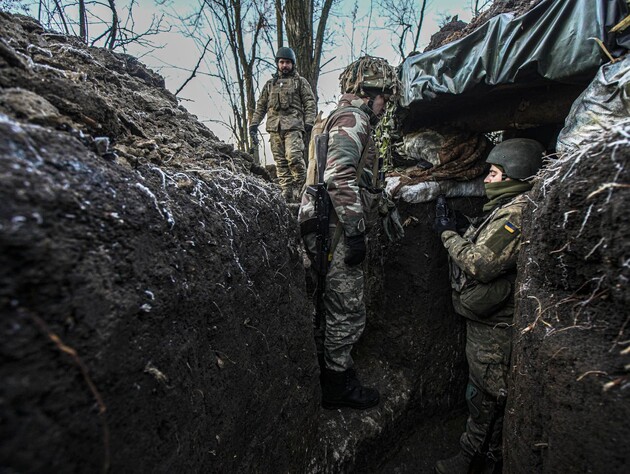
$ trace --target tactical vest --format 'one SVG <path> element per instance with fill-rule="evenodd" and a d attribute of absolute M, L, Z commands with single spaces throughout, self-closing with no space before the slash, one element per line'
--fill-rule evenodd
<path fill-rule="evenodd" d="M 290 109 L 293 103 L 294 96 L 299 93 L 300 82 L 299 81 L 299 77 L 294 75 L 289 77 L 276 79 L 270 83 L 268 109 L 276 111 L 282 111 Z"/>

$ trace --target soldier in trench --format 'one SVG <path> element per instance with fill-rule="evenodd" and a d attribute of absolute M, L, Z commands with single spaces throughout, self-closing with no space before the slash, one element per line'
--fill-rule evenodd
<path fill-rule="evenodd" d="M 451 211 L 444 217 L 436 216 L 435 227 L 449 255 L 453 304 L 456 312 L 467 320 L 466 354 L 469 368 L 469 379 L 466 395 L 469 412 L 466 428 L 460 439 L 460 451 L 456 456 L 436 462 L 435 471 L 439 473 L 501 472 L 502 464 L 501 438 L 507 381 L 511 352 L 512 325 L 514 312 L 514 287 L 517 271 L 516 265 L 522 239 L 521 233 L 522 213 L 527 201 L 526 193 L 532 186 L 531 179 L 541 167 L 544 148 L 538 141 L 516 137 L 495 145 L 486 161 L 492 166 L 484 182 L 489 201 L 483 207 L 484 214 L 473 221 L 461 237 L 457 231 L 456 219 Z"/>
<path fill-rule="evenodd" d="M 306 249 L 315 267 L 323 261 L 326 269 L 320 273 L 319 281 L 325 279 L 323 284 L 318 283 L 322 311 L 316 315 L 314 323 L 315 338 L 321 372 L 322 406 L 328 409 L 343 407 L 363 409 L 378 405 L 379 393 L 376 389 L 363 386 L 357 377 L 351 352 L 363 332 L 366 322 L 366 312 L 364 300 L 364 272 L 362 264 L 366 256 L 366 233 L 378 217 L 379 193 L 373 193 L 375 180 L 374 165 L 378 163 L 371 135 L 372 128 L 380 118 L 390 97 L 398 91 L 399 83 L 395 70 L 383 59 L 366 56 L 349 65 L 340 76 L 341 96 L 337 107 L 326 121 L 323 137 L 328 132 L 326 143 L 327 151 L 323 157 L 317 155 L 330 204 L 329 222 L 322 231 L 318 226 L 316 198 L 308 191 L 303 195 L 298 217 Z M 324 255 L 318 255 L 317 233 L 321 233 L 330 244 Z M 317 183 L 306 182 L 309 186 Z"/>
<path fill-rule="evenodd" d="M 296 57 L 292 48 L 282 47 L 277 50 L 275 58 L 277 70 L 263 88 L 250 124 L 249 132 L 256 142 L 260 123 L 267 114 L 266 129 L 270 136 L 270 145 L 276 166 L 278 179 L 283 195 L 287 202 L 298 202 L 306 177 L 303 133 L 309 133 L 313 126 L 316 114 L 316 105 L 313 92 L 307 80 L 299 75 L 296 70 Z"/>

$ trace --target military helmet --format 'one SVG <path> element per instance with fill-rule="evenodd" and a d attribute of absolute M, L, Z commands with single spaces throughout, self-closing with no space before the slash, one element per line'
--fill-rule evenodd
<path fill-rule="evenodd" d="M 533 177 L 542 166 L 542 159 L 545 148 L 541 143 L 535 140 L 526 138 L 515 138 L 506 140 L 496 145 L 489 154 L 486 160 L 487 163 L 496 165 L 501 167 L 505 175 L 512 179 L 523 180 Z"/>
<path fill-rule="evenodd" d="M 287 47 L 280 47 L 277 51 L 276 55 L 275 56 L 275 60 L 276 64 L 278 63 L 279 59 L 287 59 L 291 61 L 295 67 L 296 61 L 296 57 L 294 52 L 291 48 Z"/>
<path fill-rule="evenodd" d="M 353 62 L 343 71 L 339 77 L 341 90 L 342 93 L 352 93 L 362 97 L 374 97 L 382 93 L 396 95 L 400 89 L 401 84 L 395 69 L 384 59 L 370 56 L 364 56 Z"/>

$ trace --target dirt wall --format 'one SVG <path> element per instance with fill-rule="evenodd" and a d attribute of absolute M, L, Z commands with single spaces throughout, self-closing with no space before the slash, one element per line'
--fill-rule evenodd
<path fill-rule="evenodd" d="M 530 211 L 524 225 L 524 235 L 530 236 L 520 258 L 520 291 L 517 297 L 513 366 L 505 429 L 506 472 L 516 473 L 549 472 L 626 472 L 630 457 L 627 447 L 630 430 L 630 355 L 628 350 L 629 312 L 628 281 L 630 277 L 628 236 L 630 220 L 628 180 L 628 127 L 627 122 L 574 155 L 564 157 L 551 165 L 534 189 Z"/>
<path fill-rule="evenodd" d="M 0 464 L 17 472 L 97 472 L 109 467 L 110 472 L 268 472 L 281 466 L 306 467 L 316 431 L 318 375 L 310 329 L 310 312 L 304 286 L 304 271 L 295 231 L 296 223 L 272 185 L 222 169 L 208 170 L 213 180 L 150 166 L 139 167 L 135 172 L 88 152 L 78 140 L 50 130 L 4 120 L 0 125 L 0 197 L 1 313 Z"/>

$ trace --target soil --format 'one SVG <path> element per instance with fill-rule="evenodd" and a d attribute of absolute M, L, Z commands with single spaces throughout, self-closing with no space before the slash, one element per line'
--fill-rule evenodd
<path fill-rule="evenodd" d="M 457 40 L 466 36 L 476 30 L 485 23 L 494 17 L 504 13 L 512 13 L 516 16 L 519 16 L 535 7 L 535 6 L 543 0 L 495 0 L 490 7 L 475 17 L 467 24 L 455 18 L 443 26 L 436 34 L 432 35 L 429 45 L 425 49 L 425 51 L 430 51 Z"/>
<path fill-rule="evenodd" d="M 524 227 L 524 234 L 532 236 L 520 256 L 521 289 L 515 321 L 516 335 L 513 357 L 513 369 L 505 428 L 506 472 L 597 472 L 618 473 L 627 472 L 629 459 L 626 441 L 630 436 L 630 360 L 628 334 L 630 330 L 628 282 L 630 278 L 628 235 L 630 231 L 628 148 L 628 128 L 626 124 L 580 152 L 556 162 L 542 176 L 532 195 L 532 208 Z"/>
<path fill-rule="evenodd" d="M 0 301 L 1 308 L 0 391 L 0 470 L 6 472 L 206 472 L 271 471 L 277 466 L 292 466 L 303 471 L 312 461 L 311 446 L 316 444 L 319 380 L 310 327 L 311 306 L 305 291 L 303 260 L 295 219 L 273 183 L 259 178 L 250 157 L 221 142 L 163 88 L 163 80 L 132 58 L 81 45 L 77 40 L 48 33 L 28 18 L 0 15 L 0 138 Z"/>
<path fill-rule="evenodd" d="M 129 56 L 83 46 L 78 40 L 44 30 L 33 19 L 0 13 L 0 420 L 0 473 L 53 472 L 204 472 L 397 473 L 430 472 L 435 460 L 454 454 L 464 422 L 464 323 L 451 309 L 445 250 L 432 230 L 434 204 L 398 204 L 407 235 L 390 244 L 379 227 L 369 235 L 368 324 L 354 354 L 360 379 L 380 390 L 383 402 L 369 411 L 321 410 L 318 370 L 311 330 L 312 307 L 296 219 L 265 170 L 255 165 L 251 157 L 220 141 L 165 89 L 163 79 Z M 587 153 L 559 162 L 535 191 L 525 232 L 533 236 L 522 254 L 514 364 L 506 432 L 506 472 L 618 472 L 629 463 L 624 441 L 628 439 L 628 282 L 627 132 L 604 138 Z M 478 214 L 482 200 L 453 198 L 448 204 L 470 215 Z"/>

